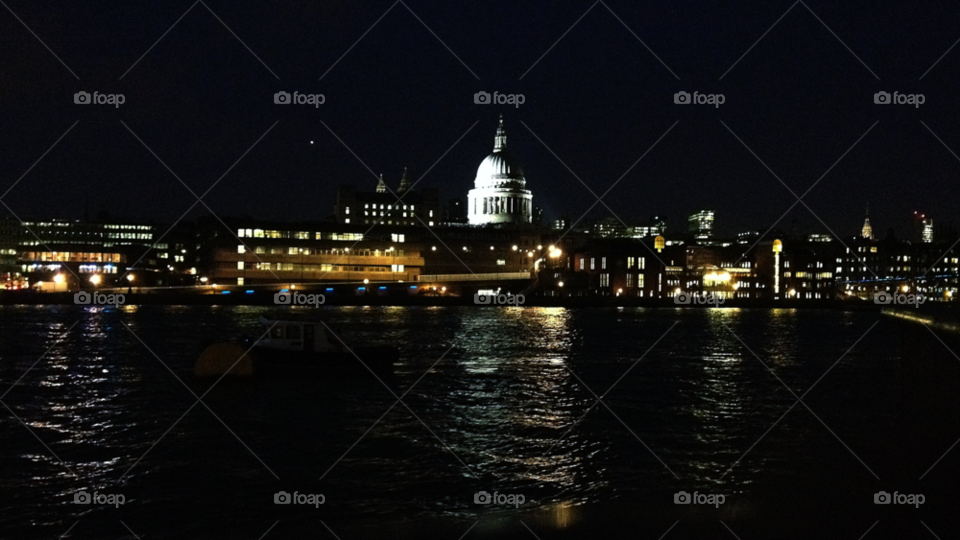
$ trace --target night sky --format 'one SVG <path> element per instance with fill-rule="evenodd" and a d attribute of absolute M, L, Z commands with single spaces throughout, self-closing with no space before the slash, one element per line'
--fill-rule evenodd
<path fill-rule="evenodd" d="M 779 219 L 797 199 L 737 140 L 737 136 L 799 196 L 849 151 L 803 200 L 826 225 L 799 203 L 780 225 L 787 229 L 794 214 L 805 231 L 853 236 L 859 230 L 868 200 L 874 229 L 882 236 L 890 226 L 905 235 L 914 209 L 933 215 L 940 230 L 951 220 L 960 228 L 960 161 L 947 147 L 960 156 L 960 46 L 943 56 L 960 38 L 960 6 L 946 0 L 921 2 L 829 1 L 783 2 L 480 2 L 225 2 L 43 2 L 8 0 L 0 13 L 0 193 L 5 192 L 76 122 L 67 135 L 2 199 L 21 218 L 80 218 L 106 208 L 115 217 L 173 223 L 197 200 L 151 153 L 150 149 L 199 196 L 225 175 L 203 200 L 219 215 L 291 220 L 323 219 L 331 214 L 338 184 L 372 188 L 381 172 L 394 189 L 405 166 L 421 187 L 440 187 L 442 200 L 467 194 L 480 161 L 492 150 L 497 115 L 506 117 L 510 151 L 521 161 L 535 202 L 550 220 L 566 212 L 576 220 L 596 201 L 582 181 L 599 196 L 630 169 L 603 200 L 629 225 L 663 214 L 673 232 L 686 227 L 684 215 L 701 207 L 714 207 L 721 234 L 766 226 Z M 74 105 L 74 92 L 124 93 L 123 106 Z M 522 106 L 475 105 L 472 96 L 479 91 L 524 94 Z M 724 93 L 723 106 L 675 105 L 674 92 Z M 274 105 L 274 92 L 324 93 L 324 105 Z M 874 105 L 874 92 L 924 93 L 924 105 Z M 602 205 L 595 206 L 591 218 L 611 215 Z M 58 61 L 17 17 L 63 60 Z M 187 218 L 208 213 L 198 204 Z"/>

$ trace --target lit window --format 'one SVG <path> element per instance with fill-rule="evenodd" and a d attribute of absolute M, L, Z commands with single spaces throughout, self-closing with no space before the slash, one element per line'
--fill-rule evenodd
<path fill-rule="evenodd" d="M 244 261 L 238 261 L 237 264 L 237 269 L 239 270 L 243 270 L 244 268 Z"/>
<path fill-rule="evenodd" d="M 237 249 L 237 253 L 241 253 L 239 254 L 245 253 L 245 246 L 243 245 L 238 245 Z"/>

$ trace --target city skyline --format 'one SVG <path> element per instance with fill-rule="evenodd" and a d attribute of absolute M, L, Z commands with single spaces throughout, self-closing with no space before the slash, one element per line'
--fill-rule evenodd
<path fill-rule="evenodd" d="M 75 219 L 103 208 L 172 223 L 193 204 L 194 196 L 217 184 L 204 200 L 217 214 L 310 220 L 324 217 L 340 183 L 362 187 L 382 173 L 394 185 L 405 167 L 419 186 L 439 189 L 444 197 L 467 192 L 489 145 L 489 130 L 502 112 L 510 128 L 511 145 L 548 220 L 564 215 L 579 216 L 616 182 L 603 202 L 627 223 L 659 214 L 678 224 L 695 208 L 713 207 L 730 233 L 771 225 L 812 186 L 793 214 L 817 233 L 858 229 L 867 200 L 876 216 L 901 216 L 920 210 L 945 221 L 960 213 L 960 202 L 944 196 L 960 183 L 960 134 L 938 120 L 959 114 L 951 86 L 960 64 L 947 39 L 909 40 L 914 29 L 950 28 L 958 15 L 935 6 L 918 7 L 895 24 L 876 16 L 865 17 L 857 4 L 834 6 L 734 7 L 703 11 L 691 20 L 692 4 L 655 8 L 616 4 L 558 8 L 545 17 L 525 7 L 469 6 L 464 13 L 490 24 L 447 32 L 441 21 L 460 20 L 448 7 L 387 4 L 360 7 L 345 26 L 332 5 L 299 14 L 324 29 L 334 19 L 331 35 L 310 33 L 310 24 L 292 24 L 286 11 L 255 13 L 318 47 L 292 48 L 258 36 L 254 21 L 215 4 L 185 13 L 158 7 L 147 13 L 42 13 L 29 6 L 11 6 L 57 56 L 53 55 L 13 17 L 3 20 L 15 48 L 4 48 L 9 72 L 18 83 L 1 97 L 11 111 L 1 130 L 5 215 L 55 215 Z M 47 32 L 67 17 L 89 23 L 89 33 L 115 22 L 127 49 L 109 56 L 96 34 Z M 124 93 L 121 106 L 74 104 L 75 92 Z M 274 93 L 323 93 L 323 105 L 275 104 Z M 920 106 L 873 103 L 876 92 L 925 95 Z M 720 106 L 674 103 L 676 92 L 725 95 Z M 476 93 L 524 94 L 522 105 L 474 103 Z M 818 54 L 816 63 L 791 49 L 791 40 L 799 36 Z M 880 27 L 903 45 L 894 55 L 877 36 Z M 685 27 L 702 18 L 695 40 L 682 40 Z M 893 226 L 905 236 L 910 222 L 892 220 L 877 229 Z M 135 31 L 158 38 L 171 29 L 152 49 Z M 722 25 L 736 21 L 754 32 L 729 31 Z M 612 214 L 599 203 L 589 217 L 599 219 Z M 654 16 L 670 23 L 665 28 L 646 24 Z M 92 54 L 111 58 L 105 65 L 91 63 Z M 176 76 L 168 72 L 174 57 L 179 62 Z M 612 57 L 610 46 L 627 52 Z"/>

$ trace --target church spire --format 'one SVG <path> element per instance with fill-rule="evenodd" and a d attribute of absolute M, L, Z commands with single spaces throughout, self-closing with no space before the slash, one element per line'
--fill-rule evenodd
<path fill-rule="evenodd" d="M 378 193 L 382 193 L 386 192 L 386 185 L 383 178 L 383 175 L 381 174 L 376 188 L 376 192 Z"/>
<path fill-rule="evenodd" d="M 499 125 L 496 133 L 495 140 L 494 152 L 500 152 L 506 150 L 506 134 L 503 123 L 503 118 L 501 113 L 499 121 Z"/>
<path fill-rule="evenodd" d="M 406 192 L 410 189 L 410 182 L 408 176 L 407 168 L 405 166 L 398 190 L 398 194 Z"/>
<path fill-rule="evenodd" d="M 862 237 L 864 238 L 873 240 L 874 238 L 873 230 L 869 218 L 869 204 L 867 202 L 865 219 L 861 234 Z"/>

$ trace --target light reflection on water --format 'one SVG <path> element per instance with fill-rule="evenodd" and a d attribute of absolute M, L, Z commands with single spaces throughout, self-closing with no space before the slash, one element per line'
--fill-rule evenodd
<path fill-rule="evenodd" d="M 775 464 L 786 474 L 808 474 L 813 460 L 838 459 L 834 441 L 803 417 L 788 418 L 727 475 L 731 467 L 795 401 L 776 376 L 798 393 L 813 384 L 873 322 L 869 315 L 812 311 L 719 309 L 696 310 L 521 308 L 498 309 L 375 307 L 323 308 L 318 312 L 354 342 L 398 345 L 403 360 L 389 386 L 398 397 L 424 376 L 404 399 L 416 417 L 399 404 L 370 429 L 396 399 L 375 380 L 346 381 L 294 376 L 220 385 L 205 400 L 230 431 L 200 405 L 184 416 L 195 400 L 164 365 L 201 394 L 189 374 L 202 342 L 258 335 L 257 315 L 281 311 L 256 307 L 124 306 L 118 309 L 4 307 L 0 362 L 3 389 L 14 383 L 78 318 L 80 322 L 4 399 L 81 478 L 75 479 L 12 417 L 0 420 L 7 448 L 2 488 L 33 511 L 17 523 L 55 521 L 74 512 L 71 495 L 76 489 L 125 490 L 136 501 L 211 500 L 228 491 L 250 516 L 273 515 L 267 500 L 278 484 L 256 459 L 262 459 L 284 480 L 351 502 L 348 511 L 361 516 L 473 516 L 478 510 L 471 497 L 478 490 L 523 493 L 558 529 L 572 524 L 578 506 L 687 489 L 746 489 Z M 872 364 L 859 367 L 864 393 L 892 387 L 896 361 L 890 352 L 865 342 L 845 364 L 870 353 Z M 858 424 L 882 425 L 888 414 L 864 404 L 844 426 L 847 438 L 856 441 Z M 198 513 L 229 512 L 200 502 Z M 122 482 L 120 478 L 146 451 L 150 451 Z M 798 454 L 800 445 L 814 445 L 813 454 Z M 509 514 L 515 510 L 490 508 L 484 512 Z M 336 463 L 320 485 L 315 480 Z"/>

